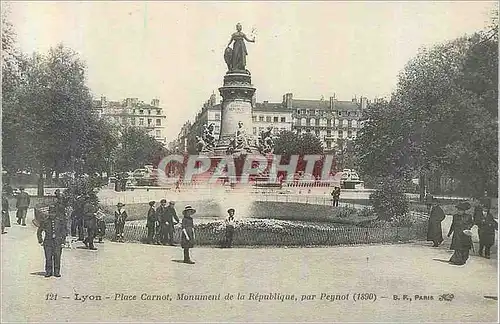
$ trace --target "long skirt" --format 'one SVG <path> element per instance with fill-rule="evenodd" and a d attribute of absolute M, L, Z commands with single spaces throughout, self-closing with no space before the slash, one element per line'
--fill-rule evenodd
<path fill-rule="evenodd" d="M 465 250 L 465 249 L 461 250 L 455 250 L 453 255 L 452 256 L 449 261 L 451 264 L 458 265 L 464 265 L 468 259 L 469 257 L 469 249 Z"/>

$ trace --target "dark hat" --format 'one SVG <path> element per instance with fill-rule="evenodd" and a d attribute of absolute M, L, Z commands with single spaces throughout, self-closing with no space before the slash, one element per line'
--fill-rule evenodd
<path fill-rule="evenodd" d="M 120 202 L 117 204 L 117 207 L 122 207 L 126 205 Z"/>
<path fill-rule="evenodd" d="M 154 206 L 156 202 L 154 201 L 150 201 L 149 204 L 149 206 Z"/>
<path fill-rule="evenodd" d="M 25 189 L 24 186 L 20 186 L 19 189 L 20 190 L 24 190 Z"/>
<path fill-rule="evenodd" d="M 234 208 L 230 208 L 226 211 L 229 213 L 232 211 L 234 214 L 235 210 Z"/>
<path fill-rule="evenodd" d="M 162 204 L 166 203 L 167 202 L 166 199 L 161 199 L 160 202 Z"/>
<path fill-rule="evenodd" d="M 471 206 L 470 203 L 463 201 L 465 202 L 460 202 L 459 204 L 455 205 L 455 209 L 456 208 L 460 210 L 466 210 L 470 209 Z"/>
<path fill-rule="evenodd" d="M 185 208 L 182 213 L 183 213 L 184 216 L 188 215 L 187 214 L 191 215 L 197 212 L 196 211 L 191 205 L 186 205 Z"/>
<path fill-rule="evenodd" d="M 169 201 L 169 205 L 175 205 L 175 201 Z"/>

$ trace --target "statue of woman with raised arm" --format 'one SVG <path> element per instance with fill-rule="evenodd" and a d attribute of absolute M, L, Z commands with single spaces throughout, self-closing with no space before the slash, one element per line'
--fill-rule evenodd
<path fill-rule="evenodd" d="M 242 31 L 242 27 L 239 22 L 236 26 L 237 32 L 233 33 L 225 51 L 224 57 L 230 71 L 246 71 L 246 55 L 248 54 L 246 49 L 245 40 L 249 42 L 255 42 L 255 36 L 253 39 L 249 39 Z M 234 42 L 232 50 L 228 47 Z"/>

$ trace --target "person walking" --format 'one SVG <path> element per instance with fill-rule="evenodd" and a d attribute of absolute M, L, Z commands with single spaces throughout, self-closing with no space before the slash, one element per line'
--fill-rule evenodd
<path fill-rule="evenodd" d="M 333 207 L 338 207 L 340 195 L 340 187 L 334 187 L 334 188 L 331 194 L 332 196 L 333 203 Z"/>
<path fill-rule="evenodd" d="M 433 241 L 433 247 L 438 247 L 443 241 L 442 228 L 441 224 L 445 217 L 444 211 L 442 209 L 439 205 L 437 199 L 433 198 L 431 202 L 431 207 L 429 211 L 429 215 L 427 235 L 427 241 Z"/>
<path fill-rule="evenodd" d="M 458 210 L 458 213 L 454 216 L 454 220 L 450 229 L 448 233 L 448 238 L 453 232 L 452 245 L 451 249 L 455 251 L 449 261 L 452 265 L 464 265 L 469 257 L 469 252 L 472 247 L 472 238 L 471 240 L 472 233 L 470 230 L 473 225 L 472 217 L 464 212 L 469 209 L 470 209 L 471 205 L 467 202 L 462 202 L 455 206 Z"/>
<path fill-rule="evenodd" d="M 87 237 L 83 241 L 86 247 L 91 250 L 97 250 L 94 245 L 94 240 L 96 236 L 97 228 L 97 208 L 96 204 L 89 195 L 85 195 L 84 214 L 84 226 L 87 230 Z"/>
<path fill-rule="evenodd" d="M 2 234 L 8 233 L 5 231 L 5 227 L 10 227 L 9 205 L 9 203 L 5 195 L 2 195 L 2 217 L 1 221 L 2 229 Z"/>
<path fill-rule="evenodd" d="M 155 201 L 150 201 L 149 204 L 150 207 L 148 211 L 147 217 L 147 221 L 146 226 L 148 230 L 148 235 L 147 242 L 148 244 L 152 244 L 154 243 L 157 224 L 158 222 L 155 206 Z"/>
<path fill-rule="evenodd" d="M 61 277 L 61 271 L 60 273 L 61 263 L 62 248 L 67 234 L 66 229 L 66 222 L 63 216 L 53 204 L 49 209 L 48 215 L 40 223 L 37 233 L 38 242 L 44 247 L 45 261 L 45 277 L 49 277 L 53 275 L 56 277 Z M 43 238 L 42 237 L 43 232 L 45 234 Z"/>
<path fill-rule="evenodd" d="M 231 248 L 234 234 L 235 226 L 235 222 L 234 218 L 235 210 L 234 208 L 231 208 L 227 210 L 228 214 L 228 216 L 225 221 L 226 226 L 225 235 L 225 239 L 223 247 L 227 248 Z"/>
<path fill-rule="evenodd" d="M 19 187 L 20 192 L 16 197 L 17 219 L 17 224 L 21 224 L 22 226 L 26 226 L 26 219 L 27 211 L 29 207 L 30 203 L 30 196 L 24 191 L 24 187 Z"/>
<path fill-rule="evenodd" d="M 479 244 L 479 255 L 488 259 L 490 259 L 490 250 L 492 245 L 493 247 L 495 240 L 495 231 L 498 230 L 498 222 L 494 219 L 489 206 L 489 201 L 483 201 L 482 203 L 485 209 L 485 210 L 476 220 L 476 225 L 478 226 Z"/>
<path fill-rule="evenodd" d="M 84 195 L 80 195 L 75 199 L 73 207 L 72 216 L 72 224 L 71 235 L 74 237 L 78 237 L 78 241 L 84 241 L 84 211 L 85 199 Z"/>
<path fill-rule="evenodd" d="M 176 213 L 175 207 L 175 203 L 174 201 L 170 201 L 168 206 L 166 207 L 164 212 L 166 223 L 166 241 L 167 241 L 169 245 L 174 246 L 173 238 L 174 230 L 174 225 L 175 225 L 179 223 L 179 219 Z"/>
<path fill-rule="evenodd" d="M 195 233 L 194 229 L 194 225 L 192 216 L 196 213 L 196 210 L 189 205 L 187 205 L 183 211 L 182 227 L 181 246 L 183 248 L 184 256 L 183 262 L 189 264 L 194 264 L 190 257 L 189 249 L 194 247 Z"/>
<path fill-rule="evenodd" d="M 124 228 L 126 220 L 128 217 L 127 212 L 123 208 L 125 205 L 121 202 L 117 204 L 117 209 L 114 214 L 115 218 L 115 240 L 118 242 L 124 242 Z"/>

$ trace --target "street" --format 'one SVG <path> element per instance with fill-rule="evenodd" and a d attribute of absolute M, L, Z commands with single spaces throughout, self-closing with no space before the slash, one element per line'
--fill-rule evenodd
<path fill-rule="evenodd" d="M 490 261 L 473 254 L 465 266 L 452 266 L 440 260 L 450 259 L 449 238 L 438 248 L 431 248 L 424 242 L 402 245 L 385 245 L 315 248 L 236 248 L 232 249 L 194 248 L 191 253 L 196 265 L 182 264 L 182 248 L 106 242 L 98 245 L 98 252 L 82 249 L 63 249 L 62 278 L 43 278 L 43 249 L 36 241 L 35 228 L 31 224 L 32 214 L 30 210 L 27 228 L 14 224 L 2 238 L 2 322 L 66 322 L 97 321 L 116 322 L 175 321 L 204 322 L 225 321 L 244 322 L 267 321 L 329 321 L 387 321 L 410 322 L 438 321 L 457 322 L 497 322 L 497 301 L 483 296 L 497 296 L 497 252 Z M 220 294 L 222 300 L 176 300 L 179 293 L 190 294 Z M 257 292 L 268 299 L 269 293 L 278 293 L 284 296 L 294 294 L 297 300 L 257 300 Z M 355 293 L 374 293 L 377 297 L 376 301 L 353 301 Z M 140 300 L 148 295 L 169 295 L 171 300 Z M 455 295 L 451 301 L 439 301 L 439 296 L 448 293 Z M 432 296 L 432 300 L 415 300 L 415 295 Z M 448 230 L 451 216 L 443 224 L 444 233 Z M 347 294 L 347 300 L 336 300 L 334 296 Z M 223 300 L 227 293 L 234 294 L 234 300 Z M 244 300 L 237 300 L 238 293 L 246 295 Z M 394 295 L 401 299 L 394 301 Z"/>

